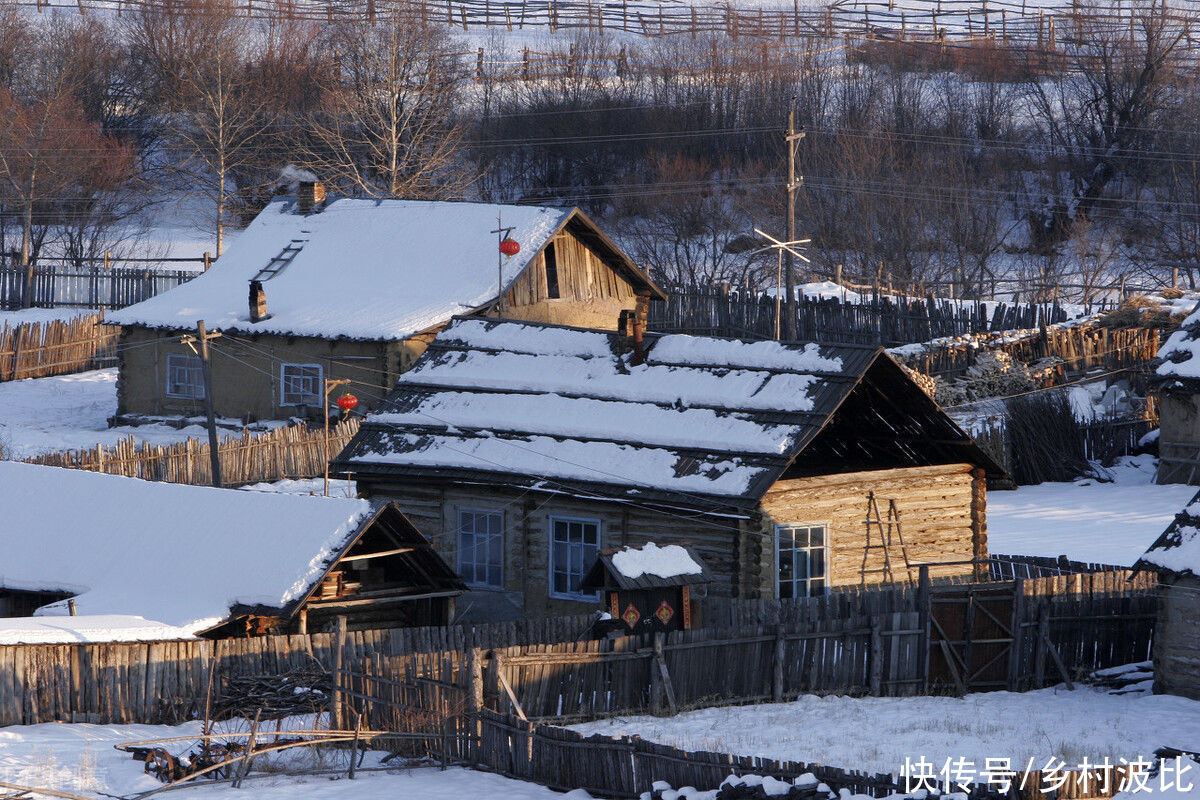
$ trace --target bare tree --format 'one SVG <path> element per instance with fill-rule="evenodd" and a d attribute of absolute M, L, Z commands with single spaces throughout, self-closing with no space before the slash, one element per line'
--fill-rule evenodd
<path fill-rule="evenodd" d="M 20 214 L 21 242 L 18 264 L 25 272 L 24 307 L 32 304 L 35 269 L 34 214 L 46 215 L 71 214 L 74 207 L 94 201 L 95 193 L 115 188 L 129 177 L 133 162 L 129 149 L 114 138 L 103 134 L 98 125 L 88 121 L 74 95 L 70 84 L 58 81 L 32 96 L 20 97 L 10 89 L 0 87 L 0 196 Z"/>
<path fill-rule="evenodd" d="M 314 117 L 313 134 L 317 144 L 309 158 L 310 165 L 337 188 L 347 193 L 379 197 L 435 198 L 460 196 L 473 180 L 460 151 L 465 128 L 454 117 L 465 75 L 451 39 L 441 30 L 406 23 L 382 13 L 376 20 L 362 19 L 340 24 L 333 31 L 331 45 L 338 58 L 337 68 L 330 73 L 324 109 Z"/>
<path fill-rule="evenodd" d="M 1138 164 L 1171 102 L 1177 60 L 1187 46 L 1187 25 L 1153 0 L 1136 0 L 1130 29 L 1112 25 L 1105 14 L 1081 14 L 1078 35 L 1071 38 L 1071 61 L 1057 81 L 1033 80 L 1027 85 L 1042 129 L 1037 133 L 1060 153 L 1072 179 L 1069 193 L 1029 210 L 1030 240 L 1033 249 L 1047 249 L 1067 240 L 1100 204 L 1112 179 L 1123 171 L 1128 175 Z"/>

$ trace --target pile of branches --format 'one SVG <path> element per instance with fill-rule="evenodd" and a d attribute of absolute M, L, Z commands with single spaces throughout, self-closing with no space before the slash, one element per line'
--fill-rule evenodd
<path fill-rule="evenodd" d="M 332 686 L 331 674 L 317 663 L 283 673 L 270 675 L 227 676 L 222 679 L 219 691 L 215 694 L 210 714 L 212 719 L 227 719 L 236 717 L 270 719 L 301 714 L 315 714 L 327 708 Z"/>

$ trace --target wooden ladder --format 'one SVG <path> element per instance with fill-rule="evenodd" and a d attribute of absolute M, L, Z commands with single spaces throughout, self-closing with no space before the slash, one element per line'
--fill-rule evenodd
<path fill-rule="evenodd" d="M 890 554 L 893 544 L 893 538 L 899 541 L 900 551 L 909 582 L 913 582 L 913 571 L 903 536 L 899 512 L 894 499 L 890 499 L 886 522 L 882 518 L 875 495 L 872 490 L 868 495 L 867 514 L 863 523 L 866 527 L 866 540 L 860 574 L 861 585 L 866 585 L 866 575 L 873 573 L 882 573 L 885 582 L 891 583 L 895 581 Z M 871 550 L 882 550 L 883 567 L 868 568 Z M 873 531 L 877 533 L 878 543 L 873 542 Z"/>
<path fill-rule="evenodd" d="M 253 280 L 260 281 L 268 280 L 283 271 L 301 251 L 308 240 L 304 239 L 293 239 L 263 268 L 256 275 Z"/>

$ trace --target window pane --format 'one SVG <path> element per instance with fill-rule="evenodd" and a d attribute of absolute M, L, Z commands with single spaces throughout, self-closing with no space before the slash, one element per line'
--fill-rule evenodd
<path fill-rule="evenodd" d="M 793 532 L 790 528 L 782 527 L 778 529 L 778 534 L 779 548 L 782 550 L 791 548 L 793 544 Z"/>
<path fill-rule="evenodd" d="M 808 594 L 811 596 L 818 596 L 824 594 L 824 587 L 825 583 L 823 579 L 817 579 L 819 580 L 814 580 L 809 583 L 809 590 Z"/>
<path fill-rule="evenodd" d="M 494 586 L 502 586 L 501 570 L 499 566 L 489 566 L 487 573 L 487 584 Z"/>
<path fill-rule="evenodd" d="M 794 530 L 795 544 L 796 548 L 803 548 L 808 546 L 809 542 L 809 530 L 806 528 L 798 528 Z"/>
<path fill-rule="evenodd" d="M 824 545 L 824 535 L 825 529 L 822 527 L 815 527 L 810 529 L 811 545 L 815 547 Z"/>
<path fill-rule="evenodd" d="M 793 596 L 793 584 L 789 581 L 783 581 L 781 580 L 779 584 L 779 595 L 781 599 L 791 599 Z"/>
<path fill-rule="evenodd" d="M 809 574 L 814 577 L 818 578 L 824 576 L 824 550 L 820 548 L 815 548 L 809 551 Z"/>
<path fill-rule="evenodd" d="M 807 551 L 799 550 L 794 553 L 795 569 L 795 575 L 798 580 L 807 579 L 809 575 L 808 568 L 808 564 Z"/>

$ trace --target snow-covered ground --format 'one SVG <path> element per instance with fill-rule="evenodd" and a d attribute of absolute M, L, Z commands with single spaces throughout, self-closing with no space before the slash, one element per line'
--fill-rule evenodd
<path fill-rule="evenodd" d="M 858 698 L 808 695 L 790 703 L 704 709 L 667 717 L 621 717 L 572 726 L 583 734 L 641 735 L 644 739 L 690 750 L 712 751 L 833 765 L 844 768 L 899 774 L 906 761 L 922 757 L 939 766 L 948 758 L 966 758 L 982 766 L 987 758 L 1011 758 L 1013 764 L 1027 765 L 1031 757 L 1038 770 L 1052 757 L 1073 766 L 1087 759 L 1152 758 L 1155 750 L 1165 745 L 1193 751 L 1200 750 L 1200 701 L 1146 693 L 1112 695 L 1085 685 L 1073 691 L 1057 688 L 1021 693 L 997 692 L 973 694 L 961 697 Z"/>
<path fill-rule="evenodd" d="M 0 781 L 92 796 L 118 796 L 155 789 L 163 784 L 144 773 L 142 763 L 112 748 L 115 744 L 149 739 L 193 735 L 201 730 L 198 722 L 175 727 L 139 725 L 114 726 L 54 723 L 0 728 Z M 257 800 L 291 800 L 299 796 L 316 800 L 380 800 L 411 797 L 426 800 L 460 800 L 464 798 L 502 798 L 506 800 L 556 800 L 565 796 L 540 786 L 461 768 L 421 768 L 361 772 L 355 781 L 348 781 L 345 775 L 297 777 L 282 776 L 250 777 L 241 791 L 230 788 L 229 784 L 201 784 L 174 794 L 188 798 L 251 797 Z M 175 753 L 186 752 L 189 742 L 172 742 L 168 749 Z M 378 766 L 379 754 L 371 754 L 363 766 Z M 574 793 L 575 800 L 586 794 Z"/>
<path fill-rule="evenodd" d="M 1110 483 L 1086 478 L 1070 483 L 1048 483 L 989 493 L 987 511 L 989 552 L 1054 557 L 1066 554 L 1070 559 L 1120 565 L 1132 565 L 1196 493 L 1196 487 L 1181 485 L 1154 485 L 1155 458 L 1147 455 L 1124 458 L 1107 471 L 1114 479 Z"/>
<path fill-rule="evenodd" d="M 0 383 L 0 451 L 6 459 L 15 460 L 61 450 L 90 448 L 101 442 L 110 446 L 129 435 L 154 444 L 169 444 L 191 438 L 204 439 L 207 434 L 203 427 L 195 425 L 178 429 L 162 424 L 108 428 L 107 419 L 116 413 L 116 367 L 67 375 Z"/>

